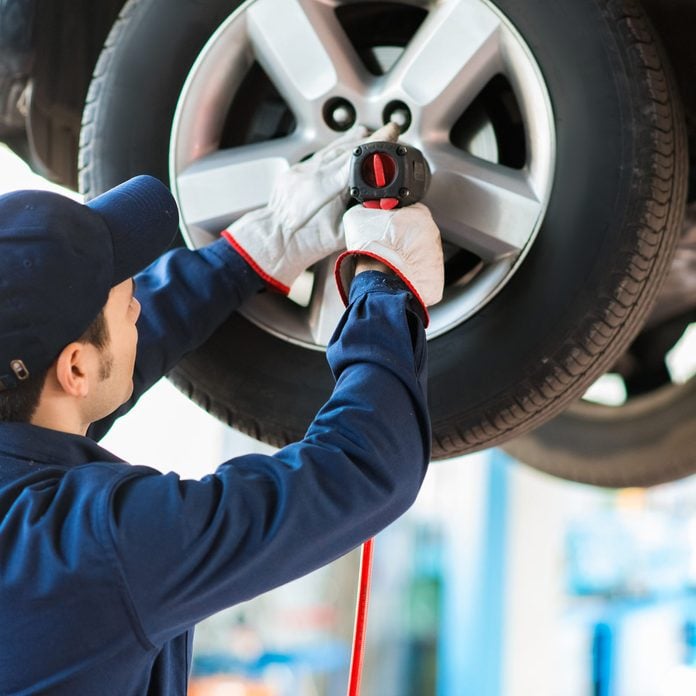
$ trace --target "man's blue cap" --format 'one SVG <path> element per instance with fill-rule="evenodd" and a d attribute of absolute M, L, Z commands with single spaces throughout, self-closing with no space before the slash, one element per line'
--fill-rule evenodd
<path fill-rule="evenodd" d="M 178 227 L 178 210 L 172 195 L 164 184 L 151 176 L 138 176 L 112 189 L 83 205 L 56 193 L 34 190 L 17 191 L 0 196 L 0 392 L 14 387 L 32 375 L 49 367 L 65 346 L 81 337 L 106 304 L 111 288 L 139 272 L 161 255 L 174 240 Z"/>

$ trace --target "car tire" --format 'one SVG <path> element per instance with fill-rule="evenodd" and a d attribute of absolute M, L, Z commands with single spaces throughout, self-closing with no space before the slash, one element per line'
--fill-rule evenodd
<path fill-rule="evenodd" d="M 639 329 L 669 264 L 684 207 L 687 172 L 684 119 L 659 43 L 638 3 L 631 0 L 495 0 L 493 5 L 524 40 L 540 69 L 553 106 L 556 137 L 553 189 L 541 228 L 523 262 L 505 286 L 475 314 L 429 342 L 429 376 L 434 458 L 449 457 L 497 445 L 542 424 L 560 412 L 616 360 Z M 207 40 L 238 4 L 223 0 L 193 3 L 182 0 L 129 0 L 105 45 L 88 95 L 81 138 L 80 177 L 82 191 L 90 198 L 136 173 L 149 173 L 167 181 L 169 136 L 177 103 L 191 66 Z M 279 447 L 302 437 L 315 412 L 330 394 L 333 383 L 322 352 L 284 341 L 236 313 L 208 342 L 182 362 L 169 376 L 183 391 L 218 418 L 257 438 Z"/>

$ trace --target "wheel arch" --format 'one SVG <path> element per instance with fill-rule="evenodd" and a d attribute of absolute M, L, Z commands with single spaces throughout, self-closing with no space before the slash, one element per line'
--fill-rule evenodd
<path fill-rule="evenodd" d="M 82 114 L 87 92 L 95 66 L 109 32 L 126 0 L 39 0 L 33 32 L 33 58 L 26 123 L 26 129 L 31 165 L 43 175 L 73 190 L 77 190 L 77 159 Z"/>

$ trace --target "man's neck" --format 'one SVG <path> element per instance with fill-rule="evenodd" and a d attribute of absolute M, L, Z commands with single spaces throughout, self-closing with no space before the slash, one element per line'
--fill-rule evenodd
<path fill-rule="evenodd" d="M 84 423 L 75 409 L 62 402 L 46 401 L 42 399 L 31 419 L 30 423 L 41 427 L 77 435 L 85 435 L 90 423 Z"/>

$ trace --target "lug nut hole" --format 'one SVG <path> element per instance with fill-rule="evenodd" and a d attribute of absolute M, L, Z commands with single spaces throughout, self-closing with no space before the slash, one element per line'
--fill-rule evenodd
<path fill-rule="evenodd" d="M 339 97 L 330 98 L 324 105 L 323 110 L 323 117 L 327 125 L 333 130 L 341 132 L 349 130 L 355 124 L 357 116 L 354 106 L 346 99 Z"/>
<path fill-rule="evenodd" d="M 383 121 L 385 124 L 391 121 L 395 122 L 399 127 L 402 133 L 406 132 L 410 126 L 412 119 L 409 107 L 403 102 L 399 100 L 394 100 L 386 105 L 383 111 Z"/>

